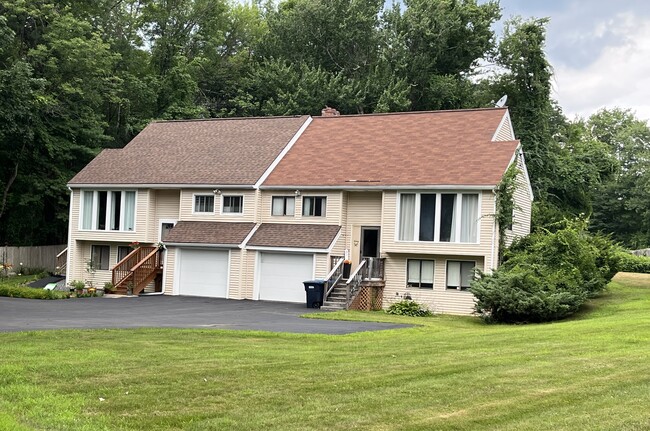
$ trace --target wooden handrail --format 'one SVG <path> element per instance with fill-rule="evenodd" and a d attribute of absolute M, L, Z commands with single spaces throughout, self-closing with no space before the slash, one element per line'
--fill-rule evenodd
<path fill-rule="evenodd" d="M 67 253 L 68 249 L 68 247 L 67 247 L 61 251 L 61 252 L 56 255 L 56 257 L 57 259 L 61 257 L 63 254 Z"/>
<path fill-rule="evenodd" d="M 147 256 L 153 252 L 158 250 L 158 248 L 153 246 L 143 246 L 135 249 L 121 260 L 113 267 L 112 274 L 112 282 L 115 288 L 116 288 L 127 282 L 131 278 L 133 273 L 132 270 L 136 266 Z"/>
<path fill-rule="evenodd" d="M 345 259 L 341 258 L 337 261 L 337 263 L 327 275 L 326 274 L 325 280 L 328 280 L 332 278 L 338 269 L 343 264 L 344 260 Z"/>
<path fill-rule="evenodd" d="M 357 274 L 366 264 L 366 260 L 362 260 L 362 262 L 358 265 L 354 271 L 349 277 L 346 283 L 346 284 L 350 284 L 353 280 Z"/>

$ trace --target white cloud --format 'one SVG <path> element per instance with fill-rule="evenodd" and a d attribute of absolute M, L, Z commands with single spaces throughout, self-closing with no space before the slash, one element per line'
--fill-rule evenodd
<path fill-rule="evenodd" d="M 586 38 L 610 34 L 612 36 L 601 40 L 603 44 L 588 61 L 580 62 L 561 61 L 555 62 L 551 56 L 550 61 L 554 66 L 555 76 L 555 96 L 568 117 L 576 115 L 588 116 L 603 107 L 615 107 L 630 108 L 636 111 L 638 118 L 650 119 L 650 18 L 638 16 L 631 13 L 621 13 L 607 19 L 593 22 L 591 29 L 582 34 Z"/>

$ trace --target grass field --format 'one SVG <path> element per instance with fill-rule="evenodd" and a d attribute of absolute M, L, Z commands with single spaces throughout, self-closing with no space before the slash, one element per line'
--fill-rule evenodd
<path fill-rule="evenodd" d="M 414 319 L 400 318 L 379 313 L 347 313 L 345 318 L 417 323 L 420 327 L 340 336 L 306 335 L 208 330 L 77 330 L 0 334 L 0 430 L 234 430 L 644 430 L 650 429 L 650 275 L 619 274 L 606 294 L 591 302 L 589 308 L 573 319 L 551 324 L 511 326 L 483 324 L 479 319 L 444 316 Z"/>

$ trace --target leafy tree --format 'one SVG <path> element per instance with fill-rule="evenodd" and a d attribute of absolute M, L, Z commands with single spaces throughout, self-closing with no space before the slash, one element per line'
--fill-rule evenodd
<path fill-rule="evenodd" d="M 586 126 L 593 140 L 600 142 L 607 147 L 618 162 L 618 168 L 613 176 L 601 184 L 593 193 L 594 208 L 591 228 L 595 230 L 611 233 L 616 240 L 631 248 L 644 248 L 650 245 L 650 172 L 650 128 L 646 122 L 637 119 L 631 111 L 619 109 L 605 110 L 597 112 L 588 119 Z"/>

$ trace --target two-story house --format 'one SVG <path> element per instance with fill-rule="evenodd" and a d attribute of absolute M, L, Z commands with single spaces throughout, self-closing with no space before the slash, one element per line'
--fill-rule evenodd
<path fill-rule="evenodd" d="M 154 122 L 122 150 L 105 150 L 70 182 L 71 196 L 68 280 L 93 278 L 96 285 L 111 280 L 123 291 L 128 284 L 137 292 L 158 291 L 165 294 L 298 302 L 306 300 L 302 281 L 318 278 L 329 279 L 328 296 L 334 297 L 338 286 L 346 292 L 345 305 L 351 304 L 365 279 L 382 288 L 384 305 L 408 296 L 440 312 L 471 314 L 474 300 L 467 289 L 475 268 L 489 271 L 498 263 L 498 237 L 495 222 L 495 188 L 508 167 L 515 162 L 519 168 L 515 215 L 510 237 L 529 233 L 532 195 L 520 146 L 514 136 L 507 108 L 341 116 L 333 109 L 324 109 L 322 117 L 290 117 Z M 343 273 L 343 257 L 351 261 L 350 275 Z M 129 245 L 136 240 L 142 245 L 135 252 Z M 165 250 L 154 246 L 159 242 L 165 243 Z"/>

